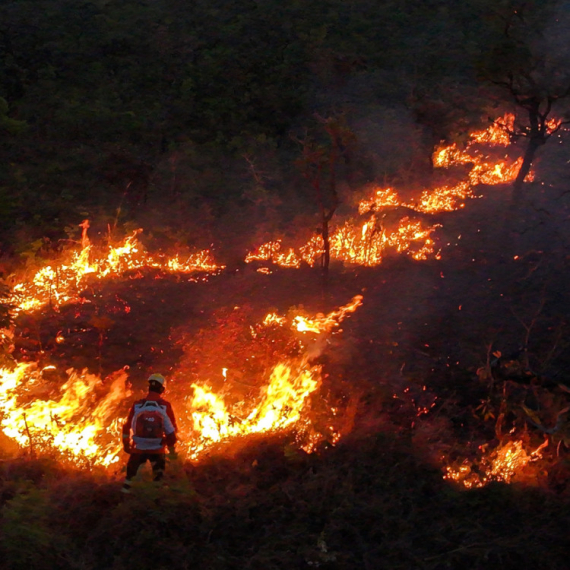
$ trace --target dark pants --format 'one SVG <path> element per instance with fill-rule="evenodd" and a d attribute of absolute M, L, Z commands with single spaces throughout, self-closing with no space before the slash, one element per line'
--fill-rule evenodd
<path fill-rule="evenodd" d="M 154 477 L 154 481 L 159 481 L 162 479 L 166 465 L 164 453 L 131 453 L 127 464 L 126 483 L 129 482 L 135 477 L 140 466 L 144 464 L 148 460 L 151 464 Z"/>

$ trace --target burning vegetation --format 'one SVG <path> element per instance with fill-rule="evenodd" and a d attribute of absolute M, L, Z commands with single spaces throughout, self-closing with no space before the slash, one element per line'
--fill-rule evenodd
<path fill-rule="evenodd" d="M 321 385 L 321 367 L 313 362 L 319 355 L 323 343 L 345 317 L 361 306 L 362 298 L 358 295 L 348 304 L 326 315 L 307 316 L 302 314 L 292 314 L 284 318 L 270 313 L 258 324 L 253 323 L 239 333 L 249 335 L 249 352 L 256 353 L 255 345 L 273 345 L 271 355 L 250 380 L 260 387 L 255 397 L 228 405 L 223 398 L 224 389 L 215 394 L 207 381 L 201 380 L 191 385 L 192 397 L 174 385 L 175 401 L 180 414 L 182 446 L 193 460 L 214 444 L 250 434 L 295 428 L 301 446 L 309 453 L 324 436 L 314 430 L 308 417 L 309 397 Z M 34 453 L 59 452 L 76 464 L 111 466 L 119 460 L 119 434 L 126 401 L 132 394 L 127 382 L 127 373 L 121 369 L 104 380 L 86 370 L 79 372 L 69 368 L 66 381 L 60 386 L 53 386 L 54 365 L 39 367 L 37 362 L 20 362 L 14 369 L 4 368 L 0 374 L 2 425 L 3 433 Z M 64 303 L 85 303 L 81 295 L 89 281 L 122 277 L 125 273 L 141 270 L 190 274 L 189 279 L 196 280 L 195 274 L 214 274 L 224 269 L 212 261 L 209 252 L 201 252 L 181 262 L 178 257 L 157 257 L 146 254 L 136 239 L 137 231 L 118 247 L 110 247 L 107 255 L 96 257 L 89 243 L 84 222 L 83 247 L 79 253 L 73 253 L 70 262 L 62 261 L 53 267 L 42 268 L 30 282 L 15 285 L 11 299 L 18 313 L 46 307 L 57 312 Z M 225 382 L 228 369 L 220 367 L 218 372 Z M 340 436 L 331 428 L 328 440 L 336 440 Z M 55 342 L 64 343 L 66 338 L 59 333 Z"/>
<path fill-rule="evenodd" d="M 570 119 L 570 10 L 562 0 L 351 2 L 80 0 L 0 1 L 0 545 L 0 566 L 9 570 L 188 570 L 377 569 L 567 570 L 570 497 L 570 252 L 567 129 Z M 161 454 L 149 465 L 137 452 L 159 447 Z M 164 403 L 166 416 L 140 399 Z"/>
<path fill-rule="evenodd" d="M 332 230 L 330 237 L 330 258 L 350 264 L 373 266 L 379 265 L 389 252 L 405 253 L 417 261 L 440 256 L 440 250 L 436 248 L 433 234 L 438 227 L 437 223 L 425 225 L 425 217 L 419 218 L 418 214 L 434 215 L 463 208 L 466 200 L 476 198 L 476 187 L 481 184 L 494 185 L 510 183 L 515 180 L 522 163 L 522 158 L 510 161 L 507 155 L 495 160 L 486 150 L 507 147 L 510 142 L 506 128 L 514 123 L 514 115 L 507 114 L 493 123 L 486 131 L 473 133 L 464 149 L 459 149 L 456 144 L 441 147 L 434 152 L 433 163 L 436 168 L 447 170 L 463 165 L 467 166 L 464 178 L 451 185 L 445 185 L 423 190 L 418 199 L 409 202 L 402 200 L 393 188 L 373 188 L 357 207 L 360 217 L 347 220 Z M 246 262 L 265 261 L 284 267 L 299 267 L 303 262 L 312 267 L 321 258 L 323 251 L 323 239 L 316 235 L 296 250 L 290 247 L 284 250 L 280 239 L 265 243 L 246 255 Z"/>
<path fill-rule="evenodd" d="M 298 448 L 310 454 L 324 444 L 333 446 L 351 431 L 355 410 L 342 397 L 327 399 L 322 390 L 328 353 L 342 344 L 340 324 L 363 304 L 363 296 L 356 295 L 346 304 L 322 314 L 293 307 L 288 312 L 271 310 L 263 313 L 238 306 L 212 314 L 216 327 L 204 327 L 199 335 L 187 333 L 181 326 L 177 336 L 183 356 L 178 365 L 170 365 L 170 397 L 178 414 L 181 447 L 188 459 L 196 462 L 254 434 L 290 433 Z M 59 368 L 50 361 L 50 353 L 41 347 L 34 351 L 20 351 L 20 360 L 0 371 L 0 424 L 3 434 L 34 455 L 55 454 L 73 464 L 117 469 L 120 461 L 120 427 L 134 392 L 127 363 L 104 376 L 90 369 Z M 472 134 L 463 150 L 454 144 L 437 149 L 433 156 L 434 167 L 456 181 L 421 191 L 415 200 L 403 200 L 393 188 L 372 188 L 358 206 L 358 214 L 338 222 L 329 235 L 331 258 L 342 263 L 370 268 L 380 265 L 390 251 L 405 255 L 415 261 L 438 261 L 447 254 L 437 238 L 442 223 L 430 220 L 434 215 L 463 209 L 468 201 L 477 197 L 478 185 L 494 186 L 514 181 L 520 168 L 522 159 L 510 159 L 504 153 L 496 160 L 497 151 L 510 145 L 506 132 L 515 119 L 507 114 L 485 131 Z M 98 330 L 99 358 L 106 332 L 114 321 L 99 308 L 96 292 L 109 282 L 141 281 L 149 284 L 170 279 L 207 288 L 224 276 L 225 266 L 215 261 L 211 251 L 201 251 L 184 256 L 148 253 L 139 241 L 141 230 L 136 231 L 117 246 L 95 247 L 88 238 L 89 221 L 82 224 L 81 249 L 65 253 L 59 260 L 15 281 L 8 298 L 17 320 L 33 314 L 49 319 L 66 319 L 71 309 L 77 319 L 88 305 L 97 308 L 90 327 Z M 509 439 L 479 446 L 480 456 L 470 459 L 445 455 L 440 465 L 444 478 L 468 488 L 481 487 L 492 481 L 511 482 L 532 463 L 539 462 L 550 441 L 536 445 L 512 435 Z M 246 255 L 245 264 L 255 263 L 261 281 L 278 268 L 300 270 L 317 265 L 323 253 L 323 238 L 317 234 L 302 246 L 284 248 L 281 238 L 265 243 Z M 438 406 L 436 398 L 415 407 L 414 418 L 428 417 Z M 56 331 L 53 354 L 68 342 L 69 329 Z M 19 327 L 3 330 L 5 343 L 15 343 Z M 129 315 L 132 307 L 124 300 L 118 311 Z"/>

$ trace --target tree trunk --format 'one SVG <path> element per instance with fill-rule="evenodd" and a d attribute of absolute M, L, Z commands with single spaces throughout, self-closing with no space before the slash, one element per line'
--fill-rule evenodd
<path fill-rule="evenodd" d="M 523 196 L 523 186 L 525 178 L 529 173 L 537 151 L 539 147 L 543 145 L 545 141 L 543 137 L 531 137 L 524 155 L 523 162 L 513 185 L 513 202 L 517 203 L 521 203 Z"/>

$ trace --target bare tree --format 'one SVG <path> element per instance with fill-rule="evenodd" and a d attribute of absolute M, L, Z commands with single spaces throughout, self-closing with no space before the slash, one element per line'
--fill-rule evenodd
<path fill-rule="evenodd" d="M 323 240 L 323 253 L 321 266 L 323 277 L 323 285 L 327 285 L 330 260 L 330 223 L 340 203 L 337 186 L 338 170 L 341 161 L 348 163 L 349 152 L 355 141 L 355 137 L 353 133 L 346 125 L 342 116 L 338 116 L 327 118 L 315 115 L 324 132 L 316 132 L 321 137 L 307 135 L 301 140 L 297 139 L 302 147 L 302 156 L 298 161 L 299 168 L 312 187 L 319 210 L 320 218 L 320 227 L 319 231 Z"/>
<path fill-rule="evenodd" d="M 500 88 L 519 111 L 515 125 L 508 130 L 513 139 L 526 138 L 527 142 L 522 164 L 514 185 L 513 200 L 518 203 L 523 197 L 523 183 L 529 172 L 540 147 L 567 122 L 564 116 L 554 116 L 555 108 L 563 113 L 562 101 L 570 99 L 570 49 L 567 38 L 567 31 L 570 20 L 568 5 L 550 1 L 535 3 L 529 1 L 511 0 L 502 4 L 504 10 L 495 12 L 495 22 L 499 24 L 499 32 L 494 43 L 481 62 L 480 70 L 483 79 Z"/>

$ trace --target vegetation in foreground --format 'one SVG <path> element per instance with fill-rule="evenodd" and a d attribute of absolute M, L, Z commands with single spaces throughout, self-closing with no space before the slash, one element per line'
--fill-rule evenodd
<path fill-rule="evenodd" d="M 355 434 L 323 453 L 308 456 L 289 447 L 284 440 L 275 439 L 243 448 L 232 457 L 214 457 L 198 465 L 171 464 L 166 487 L 156 487 L 150 482 L 140 484 L 133 496 L 122 497 L 119 482 L 64 470 L 48 460 L 20 460 L 1 464 L 2 530 L 0 541 L 3 567 L 13 569 L 124 569 L 128 568 L 279 569 L 301 568 L 366 569 L 512 568 L 565 569 L 567 565 L 566 539 L 570 497 L 497 483 L 471 492 L 460 491 L 442 480 L 440 472 L 417 461 L 406 437 L 366 434 L 365 438 Z"/>

